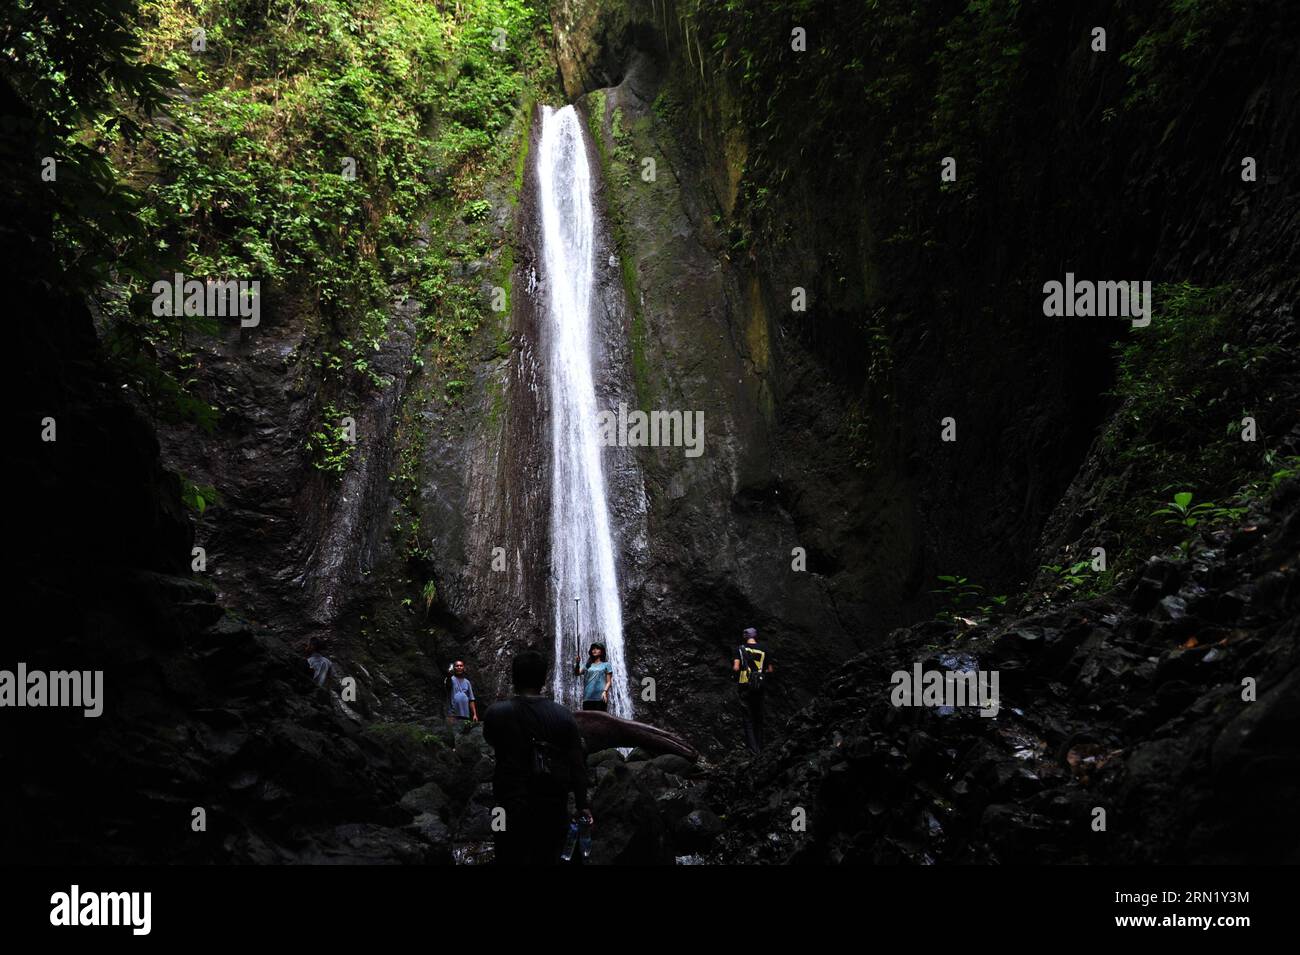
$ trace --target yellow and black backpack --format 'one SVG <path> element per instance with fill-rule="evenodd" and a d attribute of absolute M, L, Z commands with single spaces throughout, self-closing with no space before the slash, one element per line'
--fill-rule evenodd
<path fill-rule="evenodd" d="M 763 686 L 764 668 L 766 655 L 765 650 L 745 644 L 739 646 L 738 657 L 741 661 L 741 666 L 738 682 L 741 687 L 751 691 L 761 690 Z"/>

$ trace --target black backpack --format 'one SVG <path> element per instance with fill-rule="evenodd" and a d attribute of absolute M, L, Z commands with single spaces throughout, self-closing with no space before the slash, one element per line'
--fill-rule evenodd
<path fill-rule="evenodd" d="M 743 691 L 756 692 L 763 690 L 763 668 L 766 656 L 764 651 L 755 651 L 746 644 L 742 644 L 739 649 L 739 658 L 742 662 L 742 673 L 745 677 L 745 681 L 739 684 Z"/>
<path fill-rule="evenodd" d="M 529 742 L 530 784 L 532 788 L 542 792 L 552 792 L 567 788 L 566 782 L 561 775 L 563 758 L 557 747 L 545 739 L 541 720 L 528 703 L 516 699 L 515 706 L 529 713 L 527 722 L 533 729 L 525 729 L 523 735 Z"/>

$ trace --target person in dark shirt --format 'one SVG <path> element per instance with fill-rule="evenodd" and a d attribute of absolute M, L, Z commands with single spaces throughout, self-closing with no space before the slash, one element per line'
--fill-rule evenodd
<path fill-rule="evenodd" d="M 593 822 L 587 799 L 587 769 L 583 743 L 576 720 L 567 709 L 541 696 L 547 673 L 546 659 L 535 650 L 524 650 L 512 660 L 512 679 L 517 696 L 490 706 L 483 718 L 484 736 L 495 752 L 496 764 L 493 779 L 493 792 L 497 805 L 505 810 L 504 829 L 496 833 L 495 850 L 497 863 L 507 865 L 550 865 L 557 864 L 569 823 L 568 792 L 574 793 L 576 811 L 589 825 Z"/>
<path fill-rule="evenodd" d="M 744 642 L 738 647 L 733 658 L 733 672 L 736 678 L 742 724 L 746 745 L 755 755 L 760 752 L 763 744 L 764 688 L 766 676 L 774 672 L 772 660 L 764 645 L 759 643 L 756 628 L 747 628 L 743 635 Z"/>

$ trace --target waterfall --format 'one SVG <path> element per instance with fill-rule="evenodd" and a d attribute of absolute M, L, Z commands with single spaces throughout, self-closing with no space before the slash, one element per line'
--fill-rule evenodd
<path fill-rule="evenodd" d="M 551 406 L 552 450 L 551 557 L 555 660 L 552 680 L 557 701 L 576 707 L 580 699 L 580 680 L 573 676 L 573 658 L 593 642 L 603 642 L 614 673 L 609 712 L 627 718 L 633 715 L 626 669 L 620 600 L 597 426 L 597 412 L 593 373 L 591 294 L 593 279 L 594 218 L 590 174 L 580 118 L 572 105 L 558 110 L 543 108 L 537 171 L 545 280 L 549 292 L 543 334 L 548 344 L 547 372 Z"/>

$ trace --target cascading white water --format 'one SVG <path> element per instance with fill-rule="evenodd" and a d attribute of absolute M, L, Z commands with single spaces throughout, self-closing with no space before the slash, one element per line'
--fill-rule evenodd
<path fill-rule="evenodd" d="M 593 642 L 603 642 L 614 672 L 609 711 L 625 718 L 633 715 L 626 671 L 620 601 L 597 424 L 591 327 L 594 218 L 591 196 L 591 180 L 581 123 L 573 106 L 543 110 L 537 170 L 545 281 L 550 297 L 545 319 L 552 430 L 552 488 L 551 545 L 555 640 L 554 688 L 557 701 L 574 706 L 580 698 L 577 679 L 573 675 L 573 658 Z"/>

